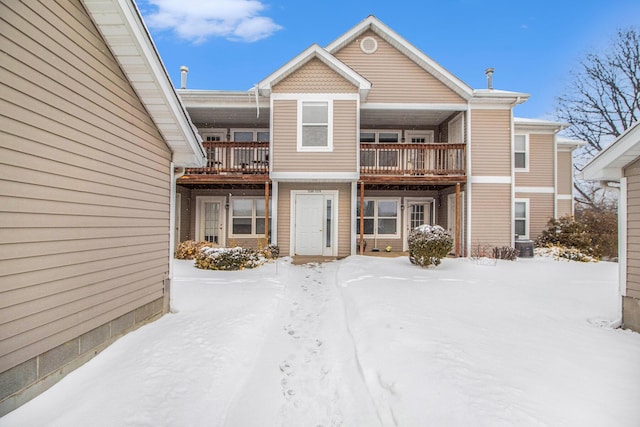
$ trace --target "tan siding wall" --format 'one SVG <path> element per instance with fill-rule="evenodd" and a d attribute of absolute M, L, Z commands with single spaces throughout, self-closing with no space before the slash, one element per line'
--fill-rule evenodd
<path fill-rule="evenodd" d="M 547 228 L 548 221 L 553 218 L 554 209 L 553 194 L 527 193 L 516 193 L 514 198 L 520 198 L 529 199 L 529 239 L 536 239 L 541 232 Z"/>
<path fill-rule="evenodd" d="M 557 157 L 557 193 L 566 195 L 573 193 L 572 182 L 572 176 L 573 172 L 572 163 L 572 152 L 558 152 Z"/>
<path fill-rule="evenodd" d="M 627 296 L 635 298 L 640 298 L 640 161 L 636 160 L 635 162 L 625 168 L 624 174 L 627 178 L 627 282 Z"/>
<path fill-rule="evenodd" d="M 568 200 L 560 199 L 561 200 L 557 200 L 557 217 L 560 218 L 564 216 L 571 215 L 573 215 L 572 205 L 572 201 Z"/>
<path fill-rule="evenodd" d="M 462 98 L 445 85 L 385 41 L 371 32 L 367 32 L 335 54 L 337 58 L 344 62 L 372 83 L 372 87 L 366 102 L 375 103 L 384 102 L 407 103 L 461 103 L 465 102 Z M 360 40 L 368 36 L 374 37 L 378 43 L 378 50 L 372 54 L 364 54 L 360 48 Z"/>
<path fill-rule="evenodd" d="M 511 232 L 511 186 L 507 184 L 472 184 L 471 201 L 471 242 L 472 246 L 478 245 L 503 246 L 513 246 L 513 239 Z"/>
<path fill-rule="evenodd" d="M 326 183 L 280 183 L 278 189 L 278 244 L 281 256 L 286 256 L 290 254 L 290 245 L 291 235 L 290 231 L 291 195 L 291 190 L 316 190 L 339 191 L 338 202 L 339 206 L 338 217 L 338 257 L 344 257 L 350 255 L 351 247 L 351 183 L 338 183 L 334 184 Z"/>
<path fill-rule="evenodd" d="M 516 170 L 515 176 L 516 186 L 535 186 L 554 187 L 554 149 L 553 135 L 531 134 L 529 137 L 529 172 L 519 172 Z"/>
<path fill-rule="evenodd" d="M 3 57 L 0 84 L 0 228 L 0 372 L 48 350 L 163 296 L 163 280 L 168 272 L 170 179 L 170 152 L 78 0 L 59 4 L 30 2 L 29 8 L 18 2 L 3 2 L 0 6 L 0 16 L 6 21 L 1 34 Z"/>
<path fill-rule="evenodd" d="M 317 59 L 312 59 L 301 68 L 273 87 L 273 93 L 358 93 L 358 88 L 337 73 L 321 61 Z"/>
<path fill-rule="evenodd" d="M 297 152 L 297 101 L 274 101 L 273 128 L 273 172 L 355 172 L 357 168 L 356 154 L 357 150 L 357 101 L 337 100 L 333 102 L 333 152 Z"/>
<path fill-rule="evenodd" d="M 472 176 L 511 176 L 511 134 L 510 125 L 511 115 L 509 110 L 471 110 L 471 152 Z"/>

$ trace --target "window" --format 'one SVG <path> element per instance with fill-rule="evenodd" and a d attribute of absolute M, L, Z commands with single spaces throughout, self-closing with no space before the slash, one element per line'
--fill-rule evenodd
<path fill-rule="evenodd" d="M 265 206 L 264 199 L 232 199 L 232 205 L 231 209 L 232 217 L 231 223 L 232 229 L 232 235 L 239 236 L 263 236 L 265 232 Z M 269 200 L 269 218 L 271 218 L 271 200 Z M 271 231 L 271 221 L 269 221 L 269 235 Z"/>
<path fill-rule="evenodd" d="M 529 235 L 528 225 L 529 207 L 529 203 L 528 199 L 516 199 L 514 206 L 514 215 L 515 227 L 514 227 L 516 238 L 527 239 Z"/>
<path fill-rule="evenodd" d="M 527 135 L 515 135 L 514 140 L 514 168 L 523 171 L 528 171 L 528 146 L 529 144 Z"/>
<path fill-rule="evenodd" d="M 377 150 L 361 150 L 360 155 L 360 160 L 361 166 L 370 167 L 397 167 L 398 163 L 399 151 L 396 149 L 381 149 Z M 400 142 L 400 131 L 388 131 L 366 130 L 360 132 L 360 143 L 396 143 Z"/>
<path fill-rule="evenodd" d="M 330 101 L 300 101 L 299 106 L 299 142 L 298 149 L 304 151 L 332 151 L 332 131 L 330 118 L 332 117 L 332 105 Z"/>
<path fill-rule="evenodd" d="M 256 165 L 265 165 L 268 161 L 268 147 L 264 146 L 256 147 L 255 144 L 249 145 L 246 147 L 233 148 L 233 162 L 234 166 L 240 166 L 244 168 Z M 231 133 L 232 137 L 232 141 L 241 143 L 262 142 L 269 142 L 269 131 L 264 129 L 233 129 Z"/>
<path fill-rule="evenodd" d="M 398 232 L 398 200 L 380 199 L 365 199 L 364 208 L 364 235 L 391 236 L 397 236 Z M 359 234 L 360 208 L 360 204 L 358 201 L 356 218 L 357 224 L 356 228 Z"/>

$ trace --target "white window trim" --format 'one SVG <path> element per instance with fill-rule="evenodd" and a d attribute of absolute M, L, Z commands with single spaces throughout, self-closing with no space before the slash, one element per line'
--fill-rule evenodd
<path fill-rule="evenodd" d="M 397 144 L 402 142 L 402 130 L 398 129 L 361 129 L 358 134 L 358 138 L 360 141 L 360 134 L 363 133 L 374 133 L 375 135 L 375 142 L 373 143 L 380 143 L 379 140 L 379 134 L 382 133 L 397 133 L 398 135 L 398 140 Z"/>
<path fill-rule="evenodd" d="M 297 106 L 297 152 L 333 152 L 333 99 L 321 98 L 316 99 L 298 99 Z M 327 147 L 305 147 L 302 145 L 303 125 L 303 105 L 306 103 L 326 103 L 328 108 L 327 139 Z"/>
<path fill-rule="evenodd" d="M 208 128 L 204 129 L 199 130 L 203 140 L 203 142 L 207 142 L 207 137 L 210 136 L 221 136 L 221 140 L 222 142 L 227 141 L 227 129 L 225 128 Z"/>
<path fill-rule="evenodd" d="M 230 139 L 231 141 L 235 141 L 234 136 L 235 132 L 251 132 L 253 133 L 253 137 L 252 142 L 257 142 L 257 133 L 260 132 L 265 132 L 269 133 L 269 139 L 271 139 L 270 129 L 268 128 L 231 128 L 230 131 Z"/>
<path fill-rule="evenodd" d="M 412 137 L 424 137 L 428 141 L 425 143 L 433 143 L 435 140 L 435 131 L 433 130 L 413 130 L 409 131 L 405 131 L 405 139 L 406 143 L 411 143 L 411 141 L 410 141 Z"/>
<path fill-rule="evenodd" d="M 374 225 L 373 234 L 364 234 L 364 238 L 388 238 L 393 239 L 400 238 L 402 233 L 402 221 L 401 202 L 401 198 L 381 197 L 365 197 L 365 203 L 368 201 L 375 201 L 374 214 Z M 377 234 L 378 226 L 378 201 L 396 201 L 396 230 L 395 234 Z M 359 236 L 360 230 L 359 226 L 360 216 L 357 212 L 357 205 L 356 207 L 357 236 Z M 356 202 L 359 203 L 360 199 Z M 371 217 L 365 217 L 366 219 Z"/>
<path fill-rule="evenodd" d="M 525 235 L 519 235 L 519 238 L 525 240 L 529 239 L 530 233 L 530 198 L 514 198 L 513 215 L 513 219 L 514 229 L 515 231 L 515 220 L 520 218 L 515 218 L 515 203 L 524 203 L 525 205 Z"/>
<path fill-rule="evenodd" d="M 529 172 L 530 156 L 530 151 L 529 134 L 521 134 L 519 133 L 514 135 L 514 144 L 513 163 L 515 172 Z M 525 136 L 525 168 L 519 168 L 515 166 L 515 153 L 522 153 L 522 151 L 516 151 L 515 146 L 515 136 Z"/>
<path fill-rule="evenodd" d="M 264 233 L 257 234 L 255 228 L 257 215 L 256 214 L 256 204 L 255 202 L 259 200 L 264 201 L 264 197 L 257 196 L 255 197 L 248 196 L 246 197 L 239 196 L 237 197 L 231 197 L 229 200 L 229 237 L 238 239 L 245 238 L 249 239 L 254 238 L 264 238 Z M 233 221 L 235 217 L 233 213 L 233 204 L 235 200 L 253 200 L 252 209 L 251 223 L 252 233 L 250 234 L 234 234 L 233 229 Z M 271 223 L 272 209 L 269 209 L 269 223 Z M 273 202 L 271 196 L 269 199 L 272 205 Z M 238 217 L 241 218 L 249 218 L 247 217 Z"/>

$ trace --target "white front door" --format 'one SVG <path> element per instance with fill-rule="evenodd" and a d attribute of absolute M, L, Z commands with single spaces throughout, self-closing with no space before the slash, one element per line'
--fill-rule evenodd
<path fill-rule="evenodd" d="M 214 243 L 220 245 L 224 245 L 224 209 L 224 198 L 214 197 L 197 197 L 196 202 L 196 237 L 197 241 L 204 241 Z"/>
<path fill-rule="evenodd" d="M 295 255 L 323 255 L 324 216 L 324 196 L 321 194 L 295 194 Z"/>

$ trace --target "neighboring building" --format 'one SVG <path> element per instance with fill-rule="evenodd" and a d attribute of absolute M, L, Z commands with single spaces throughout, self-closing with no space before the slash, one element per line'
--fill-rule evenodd
<path fill-rule="evenodd" d="M 604 150 L 591 160 L 582 171 L 582 179 L 601 181 L 605 183 L 609 181 L 619 182 L 618 216 L 619 278 L 622 303 L 622 326 L 640 333 L 640 202 L 640 136 L 640 122 L 636 122 Z"/>
<path fill-rule="evenodd" d="M 556 134 L 567 125 L 547 121 L 513 118 L 513 107 L 528 100 L 528 94 L 490 89 L 473 90 L 371 15 L 325 48 L 314 44 L 248 91 L 182 90 L 178 91 L 209 152 L 207 168 L 189 169 L 178 181 L 180 219 L 177 232 L 181 240 L 206 240 L 223 245 L 236 244 L 255 245 L 269 233 L 271 242 L 279 245 L 281 255 L 318 255 L 341 257 L 357 253 L 362 232 L 367 251 L 391 246 L 393 251 L 407 250 L 407 235 L 412 228 L 423 223 L 438 224 L 454 233 L 458 255 L 468 254 L 473 246 L 513 246 L 516 233 L 522 239 L 535 238 L 551 218 L 573 213 L 572 192 L 572 150 L 578 143 L 563 141 Z M 492 70 L 487 70 L 490 84 Z"/>
<path fill-rule="evenodd" d="M 170 278 L 171 236 L 174 207 L 174 167 L 203 167 L 206 153 L 166 73 L 133 0 L 9 1 L 0 2 L 2 21 L 2 75 L 0 99 L 0 415 L 5 414 L 47 388 L 106 347 L 118 337 L 168 311 Z"/>

